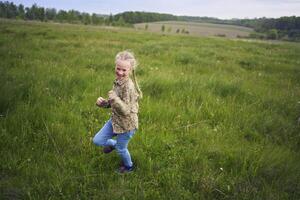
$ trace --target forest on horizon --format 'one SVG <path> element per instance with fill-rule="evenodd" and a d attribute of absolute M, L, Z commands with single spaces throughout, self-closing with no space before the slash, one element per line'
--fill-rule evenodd
<path fill-rule="evenodd" d="M 58 10 L 54 8 L 45 8 L 34 4 L 30 7 L 26 7 L 22 4 L 16 5 L 12 2 L 6 1 L 0 1 L 0 18 L 31 20 L 37 20 L 45 22 L 48 21 L 53 21 L 63 23 L 75 23 L 97 25 L 118 26 L 133 27 L 133 24 L 161 21 L 186 21 L 210 23 L 221 24 L 235 25 L 253 28 L 256 33 L 252 34 L 251 37 L 262 39 L 281 39 L 293 41 L 300 41 L 300 16 L 283 16 L 279 18 L 265 18 L 267 17 L 250 19 L 231 19 L 227 20 L 210 17 L 174 16 L 176 15 L 150 12 L 129 11 L 113 15 L 107 15 L 92 13 L 82 12 L 75 10 Z"/>

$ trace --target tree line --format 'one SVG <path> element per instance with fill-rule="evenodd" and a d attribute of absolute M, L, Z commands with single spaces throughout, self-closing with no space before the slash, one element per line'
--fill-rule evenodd
<path fill-rule="evenodd" d="M 170 14 L 164 14 L 148 12 L 125 12 L 114 15 L 101 15 L 93 13 L 91 14 L 74 10 L 57 10 L 54 8 L 47 8 L 41 7 L 34 3 L 31 7 L 25 7 L 21 4 L 17 5 L 11 2 L 6 1 L 4 2 L 0 1 L 0 17 L 2 18 L 19 19 L 30 20 L 51 21 L 73 23 L 77 23 L 99 25 L 103 25 L 122 26 L 133 27 L 133 24 L 137 23 L 161 21 L 188 21 L 235 25 L 253 28 L 256 31 L 249 36 L 264 39 L 283 39 L 296 41 L 300 41 L 300 17 L 295 16 L 275 18 L 266 18 L 244 19 L 236 19 L 224 20 L 216 18 L 208 17 L 175 16 Z"/>
<path fill-rule="evenodd" d="M 296 41 L 300 41 L 300 17 L 294 16 L 282 16 L 284 17 L 276 18 L 268 18 L 262 17 L 264 18 L 247 19 L 225 20 L 224 19 L 224 23 L 242 26 L 253 28 L 256 32 L 251 34 L 252 38 L 253 37 L 264 39 L 282 39 Z"/>
<path fill-rule="evenodd" d="M 114 15 L 114 19 L 117 20 L 118 20 L 121 18 L 127 23 L 133 24 L 137 23 L 152 22 L 159 21 L 163 21 L 178 20 L 178 17 L 170 14 L 165 14 L 149 12 L 136 12 L 128 11 L 130 12 L 125 12 L 118 14 Z"/>
<path fill-rule="evenodd" d="M 78 23 L 98 25 L 126 26 L 132 27 L 136 23 L 149 22 L 160 21 L 173 20 L 177 20 L 176 16 L 169 14 L 165 14 L 141 12 L 126 12 L 115 15 L 110 14 L 110 15 L 91 14 L 74 10 L 64 11 L 66 10 L 57 10 L 54 8 L 45 8 L 34 4 L 30 7 L 25 7 L 22 4 L 16 5 L 12 2 L 4 1 L 6 2 L 0 1 L 0 18 L 19 19 L 29 20 L 50 21 L 73 23 Z"/>
<path fill-rule="evenodd" d="M 14 3 L 6 1 L 0 1 L 0 17 L 3 18 L 13 19 L 34 20 L 38 20 L 43 22 L 46 21 L 52 21 L 64 23 L 64 22 L 69 23 L 77 23 L 97 25 L 105 25 L 128 26 L 133 26 L 130 24 L 126 23 L 121 19 L 115 21 L 113 15 L 101 15 L 94 13 L 90 14 L 85 12 L 80 12 L 76 10 L 67 10 L 69 11 L 61 10 L 57 10 L 54 8 L 45 8 L 34 4 L 30 7 L 26 7 L 22 4 L 16 5 Z"/>

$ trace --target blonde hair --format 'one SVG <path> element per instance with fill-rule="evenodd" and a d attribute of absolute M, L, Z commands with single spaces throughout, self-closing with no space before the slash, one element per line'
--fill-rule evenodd
<path fill-rule="evenodd" d="M 132 68 L 132 73 L 131 73 L 135 88 L 139 95 L 139 99 L 141 99 L 143 95 L 136 78 L 136 74 L 135 73 L 138 63 L 134 56 L 134 53 L 128 50 L 127 50 L 120 52 L 116 55 L 115 60 L 116 63 L 118 60 L 129 61 L 130 64 Z"/>

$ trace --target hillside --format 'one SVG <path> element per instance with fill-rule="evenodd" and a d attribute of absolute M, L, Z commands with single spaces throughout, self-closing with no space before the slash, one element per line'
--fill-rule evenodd
<path fill-rule="evenodd" d="M 135 24 L 134 27 L 141 30 L 143 29 L 147 29 L 147 31 L 158 32 L 162 33 L 162 26 L 166 26 L 165 27 L 164 33 L 181 34 L 188 34 L 194 36 L 215 36 L 231 38 L 244 37 L 249 36 L 250 33 L 253 32 L 253 29 L 245 27 L 238 26 L 232 25 L 219 24 L 205 23 L 191 22 L 169 21 L 165 21 L 163 22 L 141 23 Z M 147 28 L 145 27 L 148 26 Z"/>
<path fill-rule="evenodd" d="M 0 20 L 0 132 L 1 136 L 0 145 L 0 199 L 187 199 L 300 199 L 300 128 L 297 120 L 300 114 L 300 57 L 300 46 L 295 43 L 270 44 L 215 38 L 157 34 L 129 29 L 104 28 L 95 26 L 71 25 L 5 20 Z M 114 58 L 116 53 L 125 49 L 132 49 L 139 61 L 138 75 L 144 95 L 140 103 L 140 127 L 129 145 L 129 149 L 137 167 L 134 173 L 122 176 L 114 172 L 119 164 L 119 156 L 115 153 L 103 155 L 101 149 L 92 143 L 92 138 L 110 116 L 110 111 L 101 109 L 94 105 L 98 96 L 106 97 L 107 91 L 111 89 L 114 78 Z"/>

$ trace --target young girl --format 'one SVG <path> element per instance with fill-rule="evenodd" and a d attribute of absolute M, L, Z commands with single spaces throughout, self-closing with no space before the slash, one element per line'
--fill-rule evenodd
<path fill-rule="evenodd" d="M 98 146 L 104 146 L 103 151 L 105 153 L 109 153 L 115 149 L 122 159 L 122 164 L 118 171 L 121 173 L 131 172 L 134 168 L 134 166 L 129 152 L 127 148 L 129 141 L 133 136 L 138 127 L 138 100 L 142 97 L 142 93 L 136 80 L 135 74 L 135 70 L 137 66 L 137 62 L 133 54 L 128 51 L 124 51 L 117 54 L 115 60 L 115 79 L 112 90 L 108 92 L 108 100 L 101 97 L 97 98 L 96 105 L 105 108 L 111 108 L 112 112 L 111 117 L 93 139 L 93 142 Z M 117 139 L 112 139 L 115 135 Z"/>

